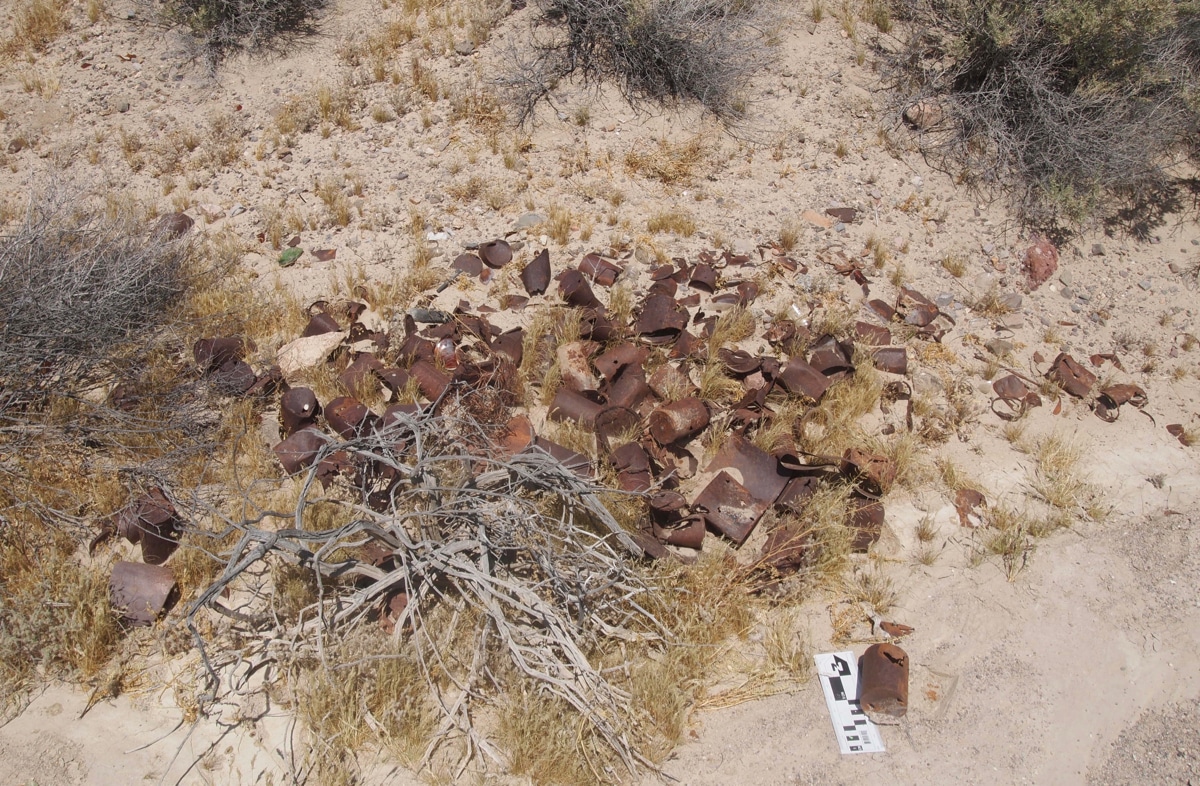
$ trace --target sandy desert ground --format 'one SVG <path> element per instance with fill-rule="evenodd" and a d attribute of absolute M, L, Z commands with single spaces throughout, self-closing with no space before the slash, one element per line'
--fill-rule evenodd
<path fill-rule="evenodd" d="M 1028 293 L 1020 263 L 1031 243 L 1003 202 L 968 192 L 922 159 L 892 107 L 868 52 L 862 63 L 836 19 L 796 12 L 779 32 L 780 62 L 757 78 L 749 128 L 732 136 L 687 110 L 633 110 L 612 92 L 564 84 L 527 133 L 504 127 L 495 143 L 469 122 L 453 120 L 448 100 L 400 115 L 373 112 L 396 92 L 338 54 L 391 15 L 374 0 L 338 0 L 323 21 L 320 33 L 275 56 L 229 61 L 215 79 L 185 60 L 172 36 L 142 24 L 145 8 L 114 1 L 94 24 L 77 7 L 72 28 L 32 64 L 15 63 L 0 80 L 3 107 L 0 194 L 11 205 L 48 173 L 117 187 L 166 213 L 184 207 L 204 232 L 230 231 L 249 245 L 242 264 L 265 287 L 281 286 L 305 302 L 329 295 L 349 269 L 380 280 L 404 268 L 413 255 L 410 212 L 424 213 L 444 265 L 467 243 L 506 235 L 525 242 L 519 261 L 548 246 L 556 266 L 625 234 L 632 248 L 654 245 L 674 257 L 721 245 L 748 250 L 777 239 L 787 224 L 802 228 L 793 255 L 811 268 L 759 302 L 768 313 L 822 286 L 867 315 L 861 289 L 833 271 L 831 260 L 864 259 L 874 297 L 892 298 L 900 281 L 934 298 L 957 318 L 938 352 L 914 352 L 908 377 L 917 391 L 941 396 L 949 385 L 974 414 L 946 443 L 923 448 L 922 461 L 949 460 L 966 470 L 993 503 L 1027 499 L 1037 463 L 1022 447 L 1054 433 L 1082 449 L 1082 471 L 1110 513 L 1040 539 L 1012 581 L 996 559 L 974 559 L 976 534 L 960 526 L 951 497 L 934 480 L 890 494 L 884 533 L 873 556 L 899 591 L 891 617 L 916 629 L 902 643 L 912 659 L 911 709 L 902 725 L 883 729 L 888 753 L 840 757 L 816 680 L 797 691 L 694 714 L 686 741 L 647 784 L 842 784 L 861 783 L 1200 784 L 1200 459 L 1165 430 L 1166 424 L 1200 425 L 1200 353 L 1176 338 L 1199 333 L 1196 280 L 1182 272 L 1200 253 L 1195 215 L 1172 216 L 1145 241 L 1092 229 L 1061 244 L 1057 275 Z M 195 725 L 183 722 L 171 688 L 147 689 L 97 703 L 81 718 L 89 688 L 50 683 L 0 729 L 0 782 L 33 784 L 284 783 L 294 766 L 295 721 L 276 706 L 237 706 Z M 1143 413 L 1126 406 L 1117 422 L 1105 423 L 1077 400 L 1032 410 L 1018 439 L 990 409 L 990 386 L 983 377 L 985 345 L 997 339 L 1010 344 L 1008 363 L 1028 374 L 1032 355 L 1117 353 L 1150 400 Z M 443 53 L 420 52 L 422 65 L 459 91 L 485 90 L 529 10 L 502 19 L 486 45 Z M 354 77 L 354 129 L 273 134 L 279 107 Z M 628 171 L 626 153 L 700 135 L 706 146 L 700 177 L 670 186 Z M 838 597 L 816 596 L 806 606 L 812 650 L 863 649 L 873 638 L 861 623 L 834 644 Z M 232 155 L 205 160 L 205 147 L 183 154 L 192 164 L 171 172 L 162 159 L 172 135 L 189 130 L 205 140 L 229 125 Z M 305 253 L 293 268 L 279 269 L 276 250 L 257 237 L 288 214 L 312 217 L 299 234 Z M 564 243 L 515 226 L 522 215 L 569 209 L 573 225 Z M 646 232 L 646 219 L 671 207 L 687 211 L 698 229 L 691 237 Z M 333 178 L 352 213 L 345 227 L 328 218 L 318 190 Z M 385 760 L 365 761 L 372 783 L 417 783 L 419 777 Z M 969 307 L 988 291 L 1020 296 L 1012 313 L 988 316 Z M 431 302 L 439 307 L 487 293 L 475 282 L 455 285 Z M 824 219 L 827 206 L 855 206 L 859 219 L 844 226 Z M 649 267 L 634 256 L 627 274 L 635 289 L 647 285 Z M 931 516 L 938 531 L 931 545 L 917 541 L 917 529 Z M 336 248 L 336 261 L 322 263 L 307 251 Z M 876 245 L 887 250 L 883 269 L 869 265 Z M 961 278 L 946 271 L 947 258 L 962 260 Z"/>

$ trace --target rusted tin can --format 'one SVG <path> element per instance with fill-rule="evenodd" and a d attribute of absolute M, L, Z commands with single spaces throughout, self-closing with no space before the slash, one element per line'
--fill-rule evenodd
<path fill-rule="evenodd" d="M 686 441 L 702 431 L 709 424 L 709 411 L 702 400 L 690 396 L 664 405 L 654 411 L 649 418 L 649 430 L 654 439 L 660 444 L 665 445 Z"/>
<path fill-rule="evenodd" d="M 905 651 L 891 643 L 874 644 L 866 650 L 860 660 L 859 702 L 862 709 L 874 723 L 893 723 L 907 713 L 909 678 L 909 659 Z"/>

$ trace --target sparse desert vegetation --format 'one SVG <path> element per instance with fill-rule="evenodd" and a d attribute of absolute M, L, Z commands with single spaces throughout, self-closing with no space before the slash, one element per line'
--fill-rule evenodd
<path fill-rule="evenodd" d="M 1071 622 L 1154 656 L 1152 619 L 1132 645 L 1092 608 L 1121 607 L 1120 624 L 1148 618 L 1122 598 L 1165 598 L 1188 615 L 1190 510 L 1196 499 L 1196 269 L 1200 235 L 1189 207 L 1195 133 L 1195 10 L 1180 2 L 889 3 L 561 0 L 170 0 L 162 4 L 18 2 L 2 16 L 0 179 L 0 699 L 1 778 L 61 782 L 65 771 L 37 747 L 41 695 L 83 698 L 60 722 L 124 752 L 133 778 L 368 784 L 399 767 L 436 782 L 629 783 L 652 777 L 694 779 L 715 734 L 737 749 L 776 744 L 760 718 L 734 730 L 723 711 L 784 707 L 815 729 L 813 654 L 899 639 L 914 660 L 910 729 L 919 743 L 954 701 L 970 701 L 1003 724 L 1019 686 L 995 683 L 996 641 L 1018 641 L 1047 662 L 1062 637 L 1043 637 L 1038 615 L 1068 596 Z M 921 760 L 922 744 L 888 754 L 947 780 L 1017 779 L 999 733 L 964 718 L 980 764 Z M 166 570 L 172 590 L 145 620 L 119 603 L 109 579 L 126 564 Z M 788 759 L 793 773 L 759 761 L 761 780 L 819 779 L 835 766 L 833 741 Z M 117 745 L 91 722 L 127 735 L 131 716 L 174 750 L 173 723 L 196 742 L 168 764 L 144 738 Z M 66 767 L 87 771 L 85 755 L 58 741 Z M 1095 679 L 1128 682 L 1099 662 Z"/>

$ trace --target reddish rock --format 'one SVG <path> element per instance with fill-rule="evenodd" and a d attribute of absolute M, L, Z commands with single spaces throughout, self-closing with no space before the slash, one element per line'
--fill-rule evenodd
<path fill-rule="evenodd" d="M 1025 253 L 1025 264 L 1031 290 L 1035 290 L 1042 284 L 1053 276 L 1057 270 L 1059 254 L 1057 249 L 1048 239 L 1038 236 L 1034 236 L 1034 242 Z"/>

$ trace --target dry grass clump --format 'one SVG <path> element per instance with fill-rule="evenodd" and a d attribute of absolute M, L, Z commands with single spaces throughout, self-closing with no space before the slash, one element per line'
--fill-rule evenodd
<path fill-rule="evenodd" d="M 0 53 L 10 57 L 24 52 L 35 53 L 44 52 L 51 42 L 70 29 L 69 13 L 70 3 L 66 0 L 28 0 L 16 6 L 12 33 L 0 46 Z"/>
<path fill-rule="evenodd" d="M 0 586 L 0 716 L 33 680 L 53 676 L 85 680 L 100 670 L 118 642 L 118 625 L 109 607 L 107 575 L 102 566 L 80 566 L 75 555 L 79 545 L 76 537 L 33 524 L 23 516 L 8 517 L 12 510 L 8 494 L 0 494 L 7 514 L 0 516 L 0 570 L 4 578 Z"/>
<path fill-rule="evenodd" d="M 691 214 L 678 208 L 658 212 L 647 220 L 647 230 L 652 233 L 673 233 L 685 237 L 691 237 L 696 232 L 696 224 Z"/>
<path fill-rule="evenodd" d="M 945 256 L 941 259 L 941 266 L 955 278 L 960 278 L 965 275 L 967 268 L 967 261 L 964 255 L 952 253 Z"/>
<path fill-rule="evenodd" d="M 565 245 L 569 242 L 575 217 L 570 208 L 556 203 L 550 206 L 546 221 L 540 225 L 541 230 L 555 242 L 561 245 Z"/>
<path fill-rule="evenodd" d="M 419 766 L 425 746 L 437 728 L 437 718 L 420 663 L 406 642 L 371 631 L 362 631 L 334 644 L 323 667 L 319 662 L 299 662 L 292 679 L 296 687 L 297 708 L 310 733 L 315 768 L 322 781 L 340 771 L 354 771 L 353 765 L 343 760 L 344 753 L 358 749 L 368 742 L 383 743 L 387 750 L 408 766 Z M 299 602 L 309 604 L 317 599 L 312 595 L 300 595 Z"/>
<path fill-rule="evenodd" d="M 450 118 L 451 122 L 466 121 L 482 132 L 496 132 L 503 126 L 507 118 L 504 107 L 494 93 L 477 86 L 452 93 L 450 98 L 451 104 Z"/>
<path fill-rule="evenodd" d="M 1083 506 L 1089 486 L 1079 472 L 1079 462 L 1082 456 L 1080 448 L 1056 432 L 1043 439 L 1036 448 L 1034 455 L 1037 465 L 1036 473 L 1031 485 L 1036 496 L 1050 506 L 1064 510 L 1074 510 Z"/>
<path fill-rule="evenodd" d="M 986 509 L 987 527 L 982 530 L 982 542 L 974 557 L 981 560 L 989 556 L 999 557 L 1006 576 L 1011 582 L 1026 567 L 1029 558 L 1035 548 L 1032 531 L 1037 522 L 1028 512 L 1005 505 L 999 504 Z"/>
<path fill-rule="evenodd" d="M 972 310 L 982 315 L 990 317 L 998 317 L 1009 313 L 1013 310 L 1005 299 L 1005 294 L 996 286 L 992 286 L 974 300 L 971 304 Z"/>
<path fill-rule="evenodd" d="M 628 152 L 625 157 L 625 164 L 630 173 L 655 179 L 667 184 L 689 183 L 695 178 L 697 167 L 708 157 L 704 138 L 700 134 L 676 143 L 661 138 L 652 148 L 636 147 Z"/>
<path fill-rule="evenodd" d="M 898 594 L 893 579 L 882 572 L 878 566 L 859 568 L 844 580 L 844 591 L 848 601 L 867 604 L 876 614 L 885 615 L 893 608 L 898 598 Z"/>

